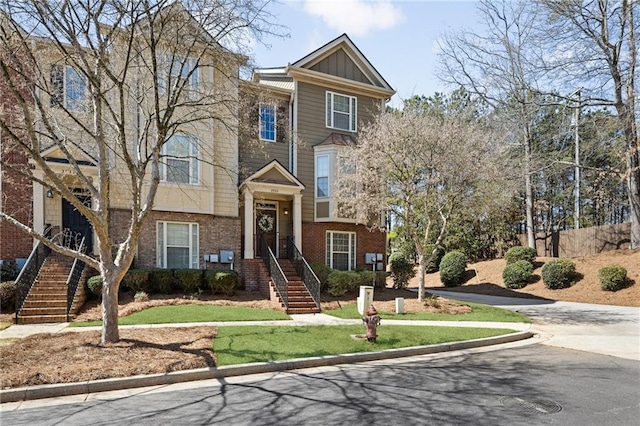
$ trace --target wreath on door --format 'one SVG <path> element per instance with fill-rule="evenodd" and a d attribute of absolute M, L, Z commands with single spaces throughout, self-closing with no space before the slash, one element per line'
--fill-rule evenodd
<path fill-rule="evenodd" d="M 259 218 L 258 222 L 258 226 L 260 230 L 267 233 L 272 231 L 274 227 L 274 220 L 272 216 L 265 214 L 264 214 Z"/>

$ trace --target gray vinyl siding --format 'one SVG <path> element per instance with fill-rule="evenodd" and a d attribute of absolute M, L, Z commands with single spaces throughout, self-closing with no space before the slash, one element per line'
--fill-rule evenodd
<path fill-rule="evenodd" d="M 240 183 L 249 176 L 273 160 L 278 160 L 285 168 L 289 168 L 289 152 L 290 148 L 289 139 L 290 128 L 288 123 L 289 107 L 288 102 L 281 102 L 278 112 L 279 117 L 276 126 L 276 142 L 260 141 L 257 116 L 257 113 L 250 113 L 250 128 L 243 131 L 239 143 L 239 153 Z M 258 106 L 256 104 L 255 108 L 257 112 Z"/>
<path fill-rule="evenodd" d="M 311 67 L 312 70 L 364 83 L 373 84 L 365 75 L 354 63 L 345 52 L 344 50 L 340 49 L 320 62 Z"/>
<path fill-rule="evenodd" d="M 297 177 L 307 188 L 303 191 L 302 204 L 302 221 L 307 222 L 314 222 L 315 183 L 314 178 L 314 146 L 323 142 L 332 132 L 352 134 L 357 139 L 357 133 L 350 133 L 326 127 L 326 90 L 347 95 L 356 96 L 356 94 L 301 82 L 298 85 L 298 103 L 297 107 L 298 119 L 298 162 Z M 370 121 L 377 107 L 382 101 L 378 99 L 362 96 L 358 96 L 357 107 L 358 128 L 365 122 Z"/>

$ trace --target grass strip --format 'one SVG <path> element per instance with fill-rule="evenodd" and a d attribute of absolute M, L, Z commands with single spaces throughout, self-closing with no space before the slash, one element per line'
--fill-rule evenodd
<path fill-rule="evenodd" d="M 408 320 L 460 321 L 508 322 L 530 323 L 531 321 L 527 316 L 507 309 L 498 308 L 486 305 L 469 302 L 454 301 L 466 305 L 472 308 L 472 312 L 464 314 L 444 314 L 425 312 L 398 314 L 391 312 L 378 311 L 378 315 L 383 319 Z M 356 304 L 351 304 L 335 309 L 322 311 L 323 313 L 344 319 L 359 319 L 363 317 L 358 313 Z"/>
<path fill-rule="evenodd" d="M 162 323 L 190 323 L 220 321 L 256 321 L 279 320 L 287 320 L 291 319 L 288 315 L 282 312 L 266 309 L 229 306 L 207 305 L 199 305 L 173 305 L 152 307 L 125 317 L 119 319 L 119 325 L 164 324 Z M 98 326 L 102 325 L 102 321 L 87 321 L 83 322 L 74 322 L 69 325 L 75 327 Z"/>
<path fill-rule="evenodd" d="M 496 329 L 449 327 L 407 326 L 383 325 L 378 328 L 378 340 L 374 343 L 353 339 L 350 335 L 365 334 L 365 327 L 357 325 L 346 326 L 262 326 L 258 327 L 248 326 L 219 327 L 218 333 L 213 342 L 213 346 L 218 366 L 301 358 L 374 351 L 459 341 L 504 335 L 515 331 L 507 329 Z"/>

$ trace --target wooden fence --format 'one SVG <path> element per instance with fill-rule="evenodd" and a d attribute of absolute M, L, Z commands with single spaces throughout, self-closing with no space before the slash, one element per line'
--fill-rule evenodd
<path fill-rule="evenodd" d="M 536 248 L 538 256 L 553 257 L 576 257 L 599 253 L 605 251 L 620 249 L 629 248 L 631 226 L 629 222 L 624 224 L 608 225 L 573 230 L 555 231 L 548 233 L 536 233 Z M 519 235 L 520 244 L 524 246 L 528 245 L 526 233 Z"/>

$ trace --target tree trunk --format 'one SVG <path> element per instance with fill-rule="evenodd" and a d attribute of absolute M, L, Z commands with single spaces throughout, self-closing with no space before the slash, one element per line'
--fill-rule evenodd
<path fill-rule="evenodd" d="M 418 300 L 420 301 L 424 300 L 425 275 L 425 258 L 423 254 L 419 254 L 418 257 L 419 262 L 418 263 L 418 276 L 419 280 L 418 293 Z"/>
<path fill-rule="evenodd" d="M 640 163 L 638 159 L 637 151 L 638 147 L 636 145 L 636 153 L 631 153 L 627 155 L 627 167 L 629 175 L 627 178 L 629 205 L 630 203 L 630 220 L 631 224 L 630 247 L 632 249 L 640 248 Z"/>
<path fill-rule="evenodd" d="M 101 343 L 114 343 L 119 341 L 118 314 L 118 293 L 119 283 L 113 274 L 103 274 L 102 303 L 102 318 L 103 322 Z"/>
<path fill-rule="evenodd" d="M 525 181 L 526 225 L 528 246 L 535 249 L 536 247 L 535 240 L 533 210 L 534 199 L 531 175 L 531 161 L 530 142 L 528 134 L 528 129 L 525 129 L 524 136 L 525 166 Z"/>

